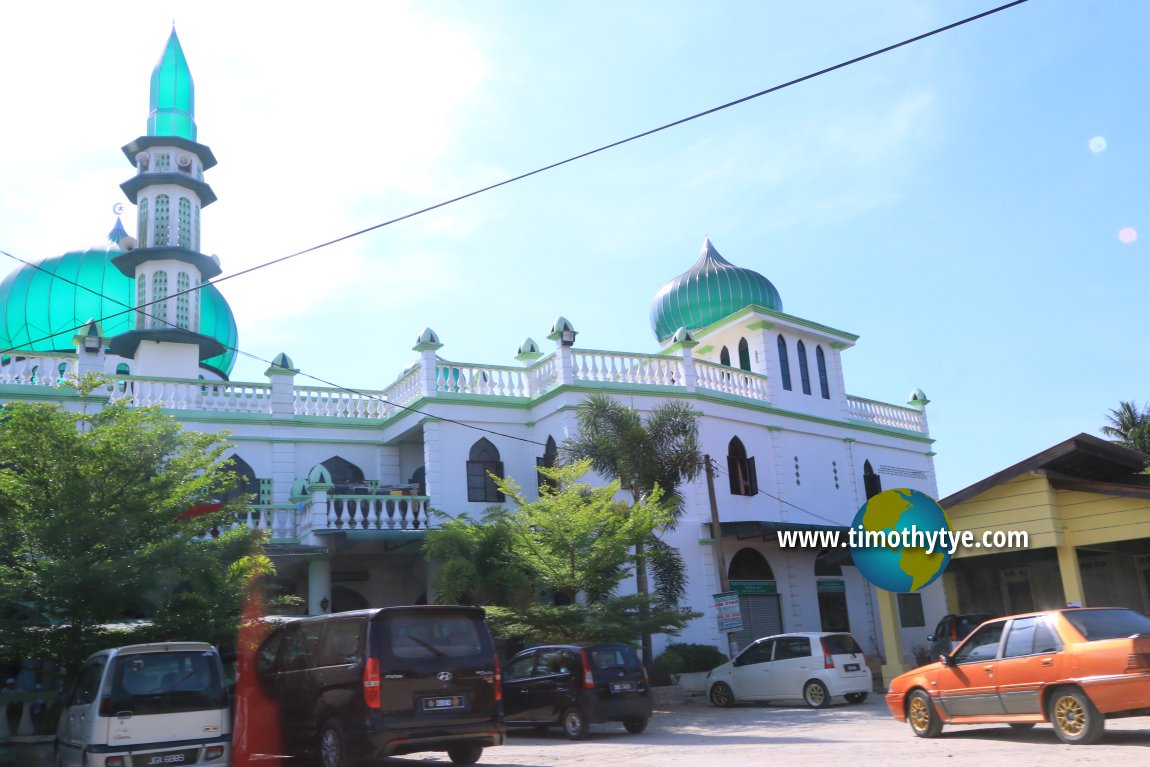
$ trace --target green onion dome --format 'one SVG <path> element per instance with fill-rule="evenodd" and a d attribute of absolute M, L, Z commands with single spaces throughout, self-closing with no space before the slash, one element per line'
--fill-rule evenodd
<path fill-rule="evenodd" d="M 754 305 L 781 312 L 782 304 L 780 294 L 769 280 L 755 271 L 738 267 L 725 260 L 706 238 L 698 260 L 685 272 L 669 281 L 658 291 L 652 302 L 650 315 L 653 332 L 661 343 L 671 338 L 680 327 L 697 331 L 750 305 Z"/>
<path fill-rule="evenodd" d="M 0 351 L 74 352 L 73 338 L 90 318 L 99 320 L 104 337 L 112 337 L 132 329 L 133 279 L 125 276 L 112 264 L 112 259 L 123 251 L 110 242 L 106 247 L 70 252 L 19 268 L 0 282 Z M 215 339 L 225 346 L 225 352 L 200 363 L 228 376 L 234 366 L 238 336 L 236 322 L 227 302 L 215 286 L 208 284 L 202 289 L 199 332 Z"/>

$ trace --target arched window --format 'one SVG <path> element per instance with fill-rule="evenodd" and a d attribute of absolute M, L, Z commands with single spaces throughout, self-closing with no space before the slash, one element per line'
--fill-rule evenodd
<path fill-rule="evenodd" d="M 238 498 L 242 498 L 250 503 L 259 503 L 260 482 L 251 466 L 240 455 L 233 455 L 223 463 L 225 468 L 235 473 L 238 481 L 219 499 L 225 502 Z"/>
<path fill-rule="evenodd" d="M 145 274 L 139 273 L 136 278 L 136 306 L 139 307 L 147 303 L 147 279 Z M 141 330 L 145 329 L 147 317 L 146 311 L 138 311 L 136 317 L 136 329 Z"/>
<path fill-rule="evenodd" d="M 830 399 L 830 394 L 825 355 L 820 344 L 816 348 L 816 360 L 820 386 L 821 396 L 825 399 Z"/>
<path fill-rule="evenodd" d="M 727 347 L 723 346 L 720 351 L 720 364 L 726 366 L 730 367 L 731 363 L 731 359 L 729 351 Z"/>
<path fill-rule="evenodd" d="M 126 363 L 119 363 L 116 368 L 116 376 L 130 376 L 130 366 Z M 121 392 L 126 391 L 128 383 L 129 382 L 121 380 L 117 385 Z"/>
<path fill-rule="evenodd" d="M 155 212 L 153 246 L 161 247 L 169 245 L 169 210 L 170 204 L 168 195 L 160 194 L 155 199 Z"/>
<path fill-rule="evenodd" d="M 751 365 L 748 341 L 744 338 L 740 338 L 738 345 L 738 349 L 739 367 L 744 370 L 749 371 L 751 370 Z"/>
<path fill-rule="evenodd" d="M 754 496 L 758 493 L 756 472 L 754 458 L 748 458 L 745 447 L 738 437 L 733 437 L 729 443 L 727 460 L 730 485 L 730 491 L 733 495 Z"/>
<path fill-rule="evenodd" d="M 168 294 L 167 273 L 161 269 L 152 274 L 152 303 L 146 311 L 151 315 L 152 319 L 151 327 L 159 329 L 167 328 L 169 325 L 167 321 L 168 315 L 168 302 L 165 300 Z"/>
<path fill-rule="evenodd" d="M 868 499 L 882 492 L 882 487 L 881 478 L 873 469 L 871 464 L 868 460 L 864 462 L 864 488 L 865 494 Z"/>
<path fill-rule="evenodd" d="M 141 247 L 146 247 L 148 243 L 148 199 L 145 197 L 141 197 L 137 206 L 138 228 L 138 242 Z"/>
<path fill-rule="evenodd" d="M 468 501 L 475 502 L 502 503 L 505 499 L 489 473 L 499 477 L 504 477 L 503 466 L 497 449 L 487 438 L 481 438 L 472 446 L 466 466 L 467 478 Z"/>
<path fill-rule="evenodd" d="M 417 485 L 416 491 L 416 495 L 427 497 L 426 472 L 426 468 L 422 465 L 416 468 L 408 480 L 408 483 Z"/>
<path fill-rule="evenodd" d="M 365 479 L 363 471 L 356 465 L 339 456 L 335 456 L 326 460 L 320 464 L 326 471 L 329 476 L 333 486 L 343 486 L 333 488 L 333 492 L 337 494 L 350 492 L 352 485 L 365 485 Z"/>
<path fill-rule="evenodd" d="M 178 204 L 178 243 L 180 247 L 192 249 L 192 224 L 191 201 L 185 197 L 180 197 Z"/>
<path fill-rule="evenodd" d="M 190 288 L 190 278 L 188 273 L 181 271 L 177 275 L 176 316 L 176 327 L 187 329 L 190 327 L 190 314 L 189 310 L 190 294 L 187 292 Z"/>
<path fill-rule="evenodd" d="M 780 334 L 777 338 L 777 342 L 780 367 L 780 373 L 784 390 L 791 391 L 792 387 L 789 363 L 789 355 L 787 345 L 784 337 Z"/>
<path fill-rule="evenodd" d="M 755 549 L 749 548 L 743 548 L 732 557 L 728 570 L 730 580 L 774 580 L 773 571 L 765 557 Z"/>
<path fill-rule="evenodd" d="M 558 453 L 557 445 L 553 437 L 549 435 L 546 441 L 543 456 L 536 458 L 537 467 L 553 468 L 557 465 Z M 537 472 L 538 488 L 541 493 L 544 486 L 548 486 L 553 488 L 557 488 L 557 483 L 550 478 L 546 477 L 541 473 Z"/>
<path fill-rule="evenodd" d="M 800 339 L 797 344 L 797 350 L 800 372 L 801 385 L 803 393 L 808 395 L 811 394 L 811 388 L 808 363 L 805 346 Z"/>

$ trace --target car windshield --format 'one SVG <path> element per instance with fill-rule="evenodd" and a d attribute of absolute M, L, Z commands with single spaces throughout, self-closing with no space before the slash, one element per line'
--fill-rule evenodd
<path fill-rule="evenodd" d="M 127 654 L 116 657 L 111 670 L 110 706 L 113 712 L 129 711 L 137 715 L 186 712 L 222 708 L 226 703 L 220 678 L 217 657 L 212 651 L 187 651 L 183 652 L 158 652 Z"/>
<path fill-rule="evenodd" d="M 597 647 L 589 649 L 592 666 L 596 669 L 617 668 L 621 667 L 630 670 L 639 670 L 641 666 L 636 654 L 628 648 L 624 647 Z"/>
<path fill-rule="evenodd" d="M 1150 634 L 1150 618 L 1127 609 L 1103 609 L 1099 610 L 1067 611 L 1062 614 L 1072 624 L 1087 641 L 1095 641 L 1109 639 L 1130 637 L 1136 634 Z"/>
<path fill-rule="evenodd" d="M 854 638 L 848 634 L 839 634 L 827 636 L 822 638 L 822 644 L 826 652 L 831 655 L 850 654 L 861 654 L 863 651 Z"/>

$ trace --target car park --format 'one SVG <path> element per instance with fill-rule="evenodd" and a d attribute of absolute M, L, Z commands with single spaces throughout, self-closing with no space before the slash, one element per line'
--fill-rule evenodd
<path fill-rule="evenodd" d="M 808 706 L 819 708 L 829 705 L 833 697 L 841 696 L 851 703 L 863 703 L 872 687 L 873 679 L 861 648 L 850 634 L 838 632 L 797 632 L 760 638 L 747 647 L 732 660 L 713 669 L 708 675 L 705 687 L 709 701 L 716 706 L 727 707 L 739 701 L 760 701 L 802 699 Z"/>
<path fill-rule="evenodd" d="M 505 733 L 502 721 L 500 672 L 493 641 L 482 608 L 455 606 L 409 606 L 352 611 L 298 619 L 277 626 L 261 644 L 256 654 L 256 674 L 263 694 L 277 707 L 282 746 L 293 756 L 318 756 L 321 767 L 343 767 L 364 760 L 427 751 L 445 751 L 454 764 L 474 764 L 487 746 L 502 745 Z"/>
<path fill-rule="evenodd" d="M 948 655 L 958 644 L 963 639 L 981 624 L 996 617 L 993 613 L 971 613 L 955 614 L 944 615 L 937 625 L 933 633 L 926 638 L 929 643 L 929 656 L 933 662 L 941 655 Z"/>
<path fill-rule="evenodd" d="M 224 767 L 229 764 L 231 741 L 231 712 L 219 654 L 213 646 L 200 642 L 170 642 L 131 645 L 99 651 L 86 659 L 71 689 L 63 696 L 53 764 L 59 767 L 166 765 L 196 764 L 202 767 Z"/>
<path fill-rule="evenodd" d="M 569 738 L 577 740 L 586 737 L 590 725 L 612 721 L 620 721 L 628 732 L 636 734 L 645 731 L 653 710 L 652 695 L 646 670 L 633 649 L 623 644 L 598 644 L 585 646 L 571 645 L 541 646 L 522 651 L 508 662 L 504 676 L 504 700 L 506 721 L 509 726 L 532 726 L 538 729 L 560 726 Z"/>
<path fill-rule="evenodd" d="M 1095 743 L 1104 733 L 1105 719 L 1150 714 L 1150 618 L 1126 608 L 1074 608 L 1010 616 L 984 623 L 939 662 L 910 671 L 893 679 L 885 700 L 894 718 L 908 722 L 915 736 L 936 737 L 946 724 L 1006 723 L 1018 729 L 1028 729 L 1041 722 L 1050 722 L 1061 741 L 1072 744 Z"/>

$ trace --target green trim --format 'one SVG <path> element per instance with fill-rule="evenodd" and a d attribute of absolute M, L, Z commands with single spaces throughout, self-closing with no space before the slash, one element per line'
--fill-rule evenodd
<path fill-rule="evenodd" d="M 835 350 L 842 350 L 849 347 L 847 343 L 835 341 L 830 344 L 831 348 Z"/>
<path fill-rule="evenodd" d="M 700 356 L 708 354 L 714 351 L 715 347 L 711 345 L 703 346 L 697 349 L 695 353 Z"/>
<path fill-rule="evenodd" d="M 858 340 L 859 336 L 854 334 L 767 308 L 756 305 L 750 305 L 711 324 L 693 331 L 694 335 L 699 338 L 752 313 L 758 313 L 781 320 L 787 323 L 811 329 L 821 333 L 840 337 L 852 343 Z"/>
<path fill-rule="evenodd" d="M 848 443 L 852 443 L 856 441 L 854 438 L 850 437 L 845 437 L 841 440 Z"/>
<path fill-rule="evenodd" d="M 775 327 L 776 323 L 765 320 L 761 320 L 749 324 L 745 327 L 749 330 L 766 330 Z"/>
<path fill-rule="evenodd" d="M 775 425 L 767 425 L 768 431 L 780 432 L 785 430 L 785 428 L 781 426 Z"/>

